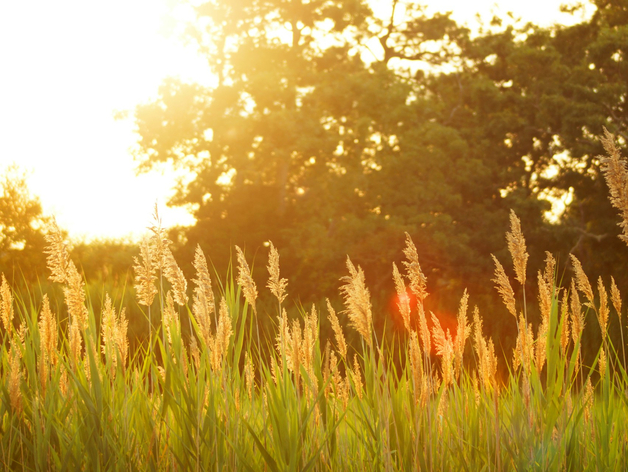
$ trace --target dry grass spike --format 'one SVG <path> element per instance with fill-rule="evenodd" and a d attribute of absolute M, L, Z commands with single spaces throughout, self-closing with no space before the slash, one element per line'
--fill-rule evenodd
<path fill-rule="evenodd" d="M 516 278 L 523 287 L 525 285 L 526 277 L 526 268 L 528 256 L 524 237 L 521 228 L 520 220 L 512 209 L 510 215 L 511 230 L 506 235 L 508 248 L 512 258 L 516 276 Z"/>
<path fill-rule="evenodd" d="M 495 286 L 509 312 L 516 318 L 517 317 L 514 292 L 502 265 L 494 255 L 491 255 L 494 261 L 496 267 L 495 272 L 495 278 L 491 280 L 496 284 Z"/>
<path fill-rule="evenodd" d="M 364 274 L 360 266 L 356 269 L 348 256 L 346 265 L 351 275 L 340 278 L 344 283 L 340 290 L 344 297 L 346 309 L 345 312 L 349 317 L 351 324 L 365 340 L 369 346 L 372 346 L 372 317 L 370 297 L 370 293 L 366 287 Z"/>
<path fill-rule="evenodd" d="M 243 252 L 237 244 L 235 247 L 237 255 L 238 267 L 238 273 L 237 282 L 242 289 L 245 299 L 252 308 L 255 315 L 257 315 L 256 306 L 255 302 L 258 294 L 256 285 L 251 275 L 251 272 Z"/>
<path fill-rule="evenodd" d="M 598 156 L 602 165 L 601 169 L 604 174 L 606 181 L 610 191 L 610 200 L 613 206 L 619 210 L 622 220 L 618 225 L 622 228 L 622 234 L 618 237 L 628 245 L 628 170 L 626 166 L 626 162 L 621 156 L 615 142 L 614 136 L 604 127 L 604 136 L 600 138 L 608 156 Z"/>
<path fill-rule="evenodd" d="M 278 300 L 280 305 L 282 304 L 286 297 L 286 288 L 288 283 L 285 278 L 280 278 L 279 258 L 279 254 L 272 242 L 269 242 L 270 246 L 268 269 L 270 277 L 267 286 L 273 294 Z"/>

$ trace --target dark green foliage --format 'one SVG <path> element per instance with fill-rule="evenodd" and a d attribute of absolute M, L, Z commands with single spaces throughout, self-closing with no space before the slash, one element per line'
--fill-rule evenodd
<path fill-rule="evenodd" d="M 616 254 L 625 250 L 617 239 L 616 215 L 608 201 L 596 156 L 603 152 L 596 138 L 605 126 L 626 141 L 628 117 L 626 109 L 626 55 L 628 47 L 628 3 L 596 0 L 597 11 L 591 19 L 571 27 L 499 26 L 499 20 L 475 39 L 446 14 L 428 15 L 418 3 L 411 2 L 404 15 L 389 19 L 396 0 L 379 19 L 364 2 L 254 0 L 239 2 L 208 2 L 198 8 L 198 18 L 189 28 L 216 75 L 216 85 L 208 87 L 169 80 L 163 84 L 157 101 L 137 107 L 140 170 L 146 171 L 165 162 L 193 172 L 197 178 L 179 188 L 171 204 L 193 207 L 197 225 L 178 232 L 179 258 L 188 261 L 199 242 L 222 274 L 226 269 L 233 243 L 245 247 L 259 268 L 266 264 L 263 243 L 271 239 L 282 253 L 282 272 L 289 278 L 291 291 L 313 301 L 336 288 L 347 253 L 364 268 L 369 286 L 384 305 L 392 292 L 390 261 L 398 260 L 405 230 L 413 237 L 433 295 L 427 301 L 429 309 L 454 310 L 462 288 L 468 287 L 484 310 L 492 304 L 489 280 L 493 269 L 486 254 L 507 255 L 503 233 L 511 207 L 520 216 L 530 247 L 550 250 L 563 262 L 574 251 L 592 276 L 627 273 Z M 556 224 L 550 224 L 544 215 L 551 207 L 546 198 L 572 195 L 571 203 Z M 259 285 L 265 284 L 265 270 L 255 270 Z M 531 260 L 543 261 L 543 254 L 533 253 Z M 531 265 L 530 275 L 540 267 Z"/>

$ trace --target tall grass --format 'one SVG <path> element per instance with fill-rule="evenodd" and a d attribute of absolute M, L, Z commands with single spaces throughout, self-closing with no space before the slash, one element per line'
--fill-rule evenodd
<path fill-rule="evenodd" d="M 505 304 L 503 313 L 491 315 L 512 317 L 519 333 L 506 376 L 499 377 L 494 343 L 483 334 L 483 317 L 476 308 L 469 310 L 470 294 L 462 293 L 455 332 L 444 329 L 435 314 L 425 312 L 423 302 L 428 294 L 416 247 L 407 235 L 403 273 L 394 265 L 392 271 L 405 331 L 392 343 L 374 330 L 370 297 L 362 269 L 347 259 L 348 275 L 340 280 L 344 306 L 313 307 L 290 320 L 286 311 L 287 281 L 280 277 L 279 254 L 271 243 L 268 288 L 277 300 L 275 313 L 256 311 L 257 290 L 244 252 L 237 247 L 238 276 L 230 275 L 215 288 L 201 247 L 195 253 L 196 276 L 191 291 L 178 267 L 156 213 L 156 221 L 135 262 L 136 292 L 151 327 L 150 339 L 134 351 L 128 349 L 126 313 L 105 295 L 102 308 L 93 306 L 55 223 L 48 229 L 50 279 L 62 285 L 68 317 L 53 313 L 47 295 L 39 306 L 13 292 L 3 277 L 0 287 L 0 373 L 0 467 L 5 470 L 461 470 L 471 471 L 542 470 L 628 470 L 628 378 L 622 329 L 621 346 L 614 346 L 607 332 L 612 309 L 622 319 L 622 300 L 615 280 L 591 284 L 576 258 L 572 257 L 573 279 L 558 286 L 556 261 L 548 254 L 545 270 L 536 275 L 541 322 L 534 327 L 527 318 L 528 301 L 516 299 L 507 271 L 497 258 L 494 283 Z M 518 218 L 513 212 L 507 238 L 517 283 L 526 291 L 527 249 Z M 593 365 L 585 365 L 579 351 L 586 319 L 589 329 L 600 329 L 603 338 Z M 604 161 L 608 179 L 626 186 L 625 167 L 608 135 L 604 142 L 611 157 Z M 257 320 L 264 315 L 277 319 L 274 339 L 261 338 Z M 321 317 L 329 319 L 334 338 L 320 339 Z M 359 346 L 349 346 L 345 339 L 346 329 L 355 329 L 360 335 Z M 612 190 L 613 205 L 627 204 L 621 192 Z M 342 326 L 335 311 L 345 312 L 351 326 Z M 414 310 L 408 301 L 408 289 L 417 297 Z"/>

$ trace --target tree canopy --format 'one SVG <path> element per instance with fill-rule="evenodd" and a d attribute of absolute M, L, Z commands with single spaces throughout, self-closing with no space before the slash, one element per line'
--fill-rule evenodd
<path fill-rule="evenodd" d="M 41 274 L 45 264 L 45 257 L 44 250 L 46 243 L 44 237 L 44 227 L 47 221 L 47 217 L 43 215 L 42 207 L 38 198 L 31 195 L 28 188 L 26 174 L 15 165 L 11 165 L 0 178 L 0 272 L 4 273 L 13 283 L 19 283 L 25 280 L 31 281 Z"/>
<path fill-rule="evenodd" d="M 374 292 L 391 287 L 391 262 L 400 259 L 405 231 L 414 239 L 428 278 L 444 299 L 468 286 L 475 293 L 491 290 L 489 253 L 505 254 L 504 233 L 511 207 L 520 217 L 531 248 L 556 252 L 564 262 L 569 251 L 576 251 L 597 274 L 616 269 L 617 218 L 609 203 L 596 155 L 604 153 L 597 139 L 605 125 L 626 149 L 628 114 L 626 106 L 628 35 L 628 1 L 595 0 L 596 11 L 590 19 L 573 26 L 500 25 L 498 18 L 479 36 L 456 24 L 448 13 L 429 15 L 419 2 L 391 0 L 383 17 L 375 14 L 365 0 L 242 0 L 207 2 L 197 8 L 197 17 L 190 30 L 216 77 L 211 87 L 171 80 L 164 82 L 155 101 L 137 107 L 135 115 L 139 140 L 139 170 L 147 171 L 164 162 L 188 171 L 194 178 L 179 186 L 171 204 L 189 206 L 198 222 L 179 236 L 186 261 L 199 242 L 218 267 L 226 267 L 232 244 L 244 245 L 252 255 L 270 239 L 282 254 L 282 272 L 289 276 L 292 289 L 302 297 L 318 298 L 337 288 L 346 254 L 363 267 Z M 566 209 L 549 221 L 550 197 L 567 202 Z"/>

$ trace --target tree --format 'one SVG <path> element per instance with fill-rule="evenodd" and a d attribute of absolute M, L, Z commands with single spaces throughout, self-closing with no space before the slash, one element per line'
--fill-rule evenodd
<path fill-rule="evenodd" d="M 14 164 L 7 169 L 0 182 L 2 193 L 0 197 L 0 269 L 12 283 L 18 283 L 24 280 L 33 281 L 45 271 L 45 256 L 43 252 L 46 244 L 44 237 L 45 226 L 49 218 L 43 215 L 41 203 L 38 198 L 31 195 L 28 189 L 26 175 Z"/>
<path fill-rule="evenodd" d="M 172 203 L 192 206 L 198 223 L 185 234 L 190 248 L 198 241 L 213 249 L 214 261 L 224 268 L 230 244 L 245 244 L 254 250 L 270 238 L 282 251 L 282 262 L 306 292 L 318 296 L 338 281 L 328 275 L 342 271 L 344 256 L 357 250 L 368 266 L 372 250 L 379 247 L 371 238 L 374 227 L 387 244 L 392 235 L 384 214 L 377 214 L 377 198 L 370 190 L 374 175 L 381 170 L 380 147 L 393 146 L 399 120 L 408 112 L 407 101 L 413 88 L 386 66 L 390 61 L 412 54 L 415 59 L 442 64 L 447 55 L 430 53 L 422 42 L 448 39 L 458 29 L 445 14 L 428 20 L 420 8 L 411 9 L 416 19 L 384 22 L 377 19 L 363 0 L 343 1 L 251 0 L 235 2 L 208 2 L 199 7 L 196 37 L 214 70 L 217 84 L 210 88 L 170 81 L 163 84 L 158 101 L 137 108 L 136 117 L 140 139 L 140 164 L 143 171 L 165 161 L 194 172 L 196 177 L 187 187 L 180 187 Z M 368 64 L 360 56 L 369 40 L 376 39 L 385 49 L 381 62 Z M 395 227 L 396 251 L 400 248 L 404 232 Z M 384 255 L 376 257 L 378 271 Z M 391 13 L 395 11 L 398 1 L 391 2 Z M 425 41 L 416 41 L 422 33 Z"/>
<path fill-rule="evenodd" d="M 196 243 L 204 245 L 219 269 L 226 267 L 231 244 L 246 245 L 251 255 L 270 238 L 282 253 L 282 271 L 290 276 L 292 291 L 310 299 L 334 292 L 347 254 L 364 268 L 373 292 L 391 291 L 390 262 L 400 259 L 405 230 L 414 238 L 432 289 L 443 297 L 429 299 L 452 307 L 466 285 L 475 293 L 492 291 L 490 253 L 506 256 L 504 236 L 511 207 L 519 214 L 535 260 L 542 264 L 544 249 L 566 254 L 584 234 L 583 245 L 595 243 L 597 219 L 609 232 L 615 221 L 594 157 L 602 151 L 595 138 L 604 123 L 615 133 L 625 133 L 626 2 L 595 1 L 599 11 L 589 21 L 570 27 L 541 28 L 533 25 L 498 27 L 473 39 L 446 14 L 427 16 L 419 3 L 391 0 L 387 16 L 380 20 L 363 1 L 242 0 L 237 2 L 209 2 L 198 8 L 195 35 L 216 76 L 216 86 L 206 88 L 174 81 L 165 82 L 156 101 L 136 108 L 136 118 L 140 139 L 140 168 L 146 171 L 165 161 L 194 173 L 195 179 L 180 188 L 171 203 L 193 207 L 198 223 L 183 234 L 189 261 Z M 546 197 L 569 193 L 573 199 L 558 224 L 551 224 L 543 214 L 551 208 Z M 599 261 L 610 260 L 612 253 L 597 247 Z"/>

